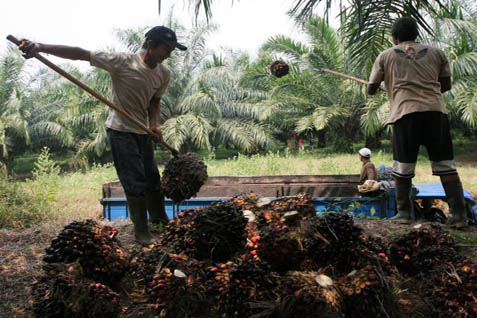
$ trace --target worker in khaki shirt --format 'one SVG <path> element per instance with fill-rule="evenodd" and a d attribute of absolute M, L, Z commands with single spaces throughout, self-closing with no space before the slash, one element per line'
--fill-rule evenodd
<path fill-rule="evenodd" d="M 167 59 L 175 49 L 186 50 L 187 48 L 178 42 L 174 31 L 164 26 L 156 26 L 147 32 L 141 49 L 138 53 L 93 52 L 77 47 L 36 43 L 23 39 L 20 48 L 25 54 L 25 58 L 31 58 L 36 53 L 45 53 L 68 59 L 88 61 L 93 66 L 103 69 L 109 73 L 112 81 L 112 90 L 111 97 L 113 104 L 121 108 L 132 117 L 150 128 L 154 133 L 153 137 L 148 135 L 115 110 L 110 109 L 105 125 L 114 163 L 118 176 L 126 195 L 136 240 L 143 245 L 149 245 L 156 239 L 148 230 L 147 211 L 150 216 L 149 221 L 154 224 L 167 223 L 168 219 L 165 209 L 160 177 L 153 151 L 153 141 L 162 142 L 162 132 L 158 126 L 161 100 L 169 84 L 171 77 L 171 72 L 163 65 L 163 61 Z"/>
<path fill-rule="evenodd" d="M 392 28 L 392 39 L 395 46 L 381 53 L 376 60 L 371 73 L 367 90 L 372 95 L 376 93 L 381 82 L 384 81 L 391 107 L 388 123 L 393 125 L 393 175 L 396 181 L 396 189 L 397 215 L 391 218 L 401 223 L 411 223 L 411 193 L 412 179 L 415 175 L 415 168 L 420 145 L 424 145 L 428 152 L 432 167 L 433 174 L 440 177 L 452 214 L 449 224 L 458 228 L 468 226 L 462 185 L 454 163 L 453 148 L 448 118 L 442 93 L 451 89 L 451 74 L 449 64 L 442 50 L 415 42 L 418 35 L 418 27 L 416 21 L 408 17 L 404 17 L 396 20 Z"/>
<path fill-rule="evenodd" d="M 360 174 L 360 184 L 362 184 L 366 181 L 369 180 L 373 180 L 377 181 L 377 174 L 376 169 L 374 165 L 371 161 L 371 150 L 367 148 L 363 148 L 358 151 L 360 159 L 361 163 L 362 161 L 362 166 Z"/>

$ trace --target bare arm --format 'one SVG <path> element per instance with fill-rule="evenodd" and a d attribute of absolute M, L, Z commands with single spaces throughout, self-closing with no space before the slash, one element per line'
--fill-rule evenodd
<path fill-rule="evenodd" d="M 160 103 L 161 99 L 156 97 L 153 97 L 150 102 L 150 104 L 148 109 L 149 123 L 149 127 L 152 131 L 156 133 L 156 137 L 153 137 L 154 141 L 159 142 L 163 141 L 162 140 L 162 132 L 160 128 L 158 126 L 158 122 L 160 111 Z"/>
<path fill-rule="evenodd" d="M 443 77 L 438 79 L 439 83 L 440 81 L 441 89 L 441 93 L 443 93 L 450 90 L 452 87 L 451 81 L 450 77 Z"/>
<path fill-rule="evenodd" d="M 375 95 L 377 92 L 380 86 L 379 82 L 378 84 L 373 84 L 371 83 L 367 85 L 367 93 L 370 95 Z"/>
<path fill-rule="evenodd" d="M 87 50 L 78 47 L 74 47 L 61 45 L 52 45 L 32 42 L 28 40 L 23 39 L 19 47 L 24 53 L 25 58 L 31 58 L 36 53 L 44 53 L 51 54 L 58 57 L 73 60 L 77 60 L 90 61 L 91 56 L 91 52 Z"/>

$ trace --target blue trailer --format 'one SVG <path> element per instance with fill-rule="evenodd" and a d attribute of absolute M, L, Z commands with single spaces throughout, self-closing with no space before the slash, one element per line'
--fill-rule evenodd
<path fill-rule="evenodd" d="M 231 199 L 235 195 L 252 191 L 260 196 L 272 198 L 294 195 L 305 192 L 311 194 L 313 204 L 317 213 L 336 210 L 345 210 L 351 212 L 358 217 L 390 218 L 395 215 L 395 189 L 391 181 L 389 187 L 377 195 L 368 197 L 362 195 L 356 190 L 359 183 L 359 175 L 282 175 L 280 176 L 224 177 L 209 177 L 208 181 L 204 184 L 197 196 L 184 201 L 179 204 L 174 204 L 171 199 L 166 198 L 166 212 L 170 219 L 180 210 L 207 207 L 213 203 Z M 124 192 L 119 182 L 115 181 L 103 185 L 103 194 L 100 201 L 103 206 L 103 215 L 105 219 L 112 220 L 124 219 L 130 217 Z M 413 200 L 421 200 L 446 199 L 441 183 L 415 183 L 413 187 Z M 468 191 L 463 190 L 467 206 L 469 219 L 477 225 L 477 205 L 475 200 Z"/>

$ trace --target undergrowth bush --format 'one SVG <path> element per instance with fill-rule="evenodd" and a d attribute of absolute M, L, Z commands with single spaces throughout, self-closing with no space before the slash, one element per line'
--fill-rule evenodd
<path fill-rule="evenodd" d="M 51 218 L 50 205 L 56 198 L 56 189 L 60 176 L 59 177 L 60 170 L 53 160 L 50 159 L 49 149 L 45 147 L 35 163 L 35 168 L 33 172 L 35 180 L 29 180 L 24 183 L 19 182 L 3 177 L 0 181 L 0 228 L 22 228 L 29 227 Z"/>
<path fill-rule="evenodd" d="M 41 197 L 25 189 L 22 184 L 8 179 L 4 177 L 0 177 L 0 228 L 25 228 L 40 223 L 51 215 L 48 211 L 48 202 Z"/>

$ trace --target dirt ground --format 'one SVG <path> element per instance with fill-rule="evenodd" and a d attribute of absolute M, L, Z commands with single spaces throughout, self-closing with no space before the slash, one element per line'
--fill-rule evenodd
<path fill-rule="evenodd" d="M 50 245 L 50 241 L 62 228 L 56 228 L 50 225 L 44 225 L 33 229 L 19 230 L 0 230 L 0 317 L 34 317 L 29 310 L 31 285 L 42 272 L 42 260 L 44 249 Z M 363 229 L 365 233 L 388 240 L 397 235 L 406 233 L 414 227 L 423 226 L 419 222 L 409 226 L 396 224 L 388 221 L 355 219 L 355 223 Z M 131 255 L 140 250 L 139 246 L 133 242 L 132 225 L 128 222 L 116 222 L 112 225 L 119 229 L 119 238 L 124 249 Z M 457 243 L 464 246 L 459 249 L 463 254 L 472 259 L 477 260 L 477 226 L 473 226 L 464 232 L 458 233 L 457 237 L 465 237 L 469 241 Z M 421 314 L 417 316 L 412 314 L 419 305 L 413 294 L 409 292 L 403 294 L 400 300 L 401 305 L 408 308 L 403 311 L 408 313 L 407 318 L 418 317 L 425 317 Z"/>

